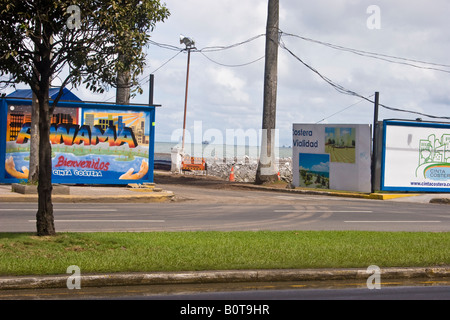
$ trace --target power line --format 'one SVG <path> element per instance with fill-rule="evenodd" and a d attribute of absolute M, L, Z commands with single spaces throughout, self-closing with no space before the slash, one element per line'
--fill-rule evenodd
<path fill-rule="evenodd" d="M 340 113 L 360 103 L 367 100 L 363 99 L 357 102 L 350 105 L 339 111 L 334 113 L 329 116 L 324 118 L 321 120 L 315 123 L 317 124 L 323 121 Z M 369 98 L 373 96 L 372 94 L 371 96 L 367 97 Z"/>
<path fill-rule="evenodd" d="M 310 42 L 315 43 L 335 49 L 366 57 L 377 59 L 392 63 L 401 64 L 417 68 L 450 73 L 450 70 L 446 70 L 441 68 L 450 68 L 450 65 L 424 61 L 400 57 L 350 48 L 297 35 L 283 32 L 279 29 L 279 46 L 284 49 L 296 59 L 330 85 L 340 93 L 349 95 L 356 96 L 362 99 L 359 103 L 364 100 L 373 103 L 375 102 L 369 99 L 372 96 L 365 97 L 336 83 L 329 78 L 323 75 L 317 70 L 303 61 L 301 58 L 294 54 L 291 50 L 287 48 L 282 39 L 282 36 L 286 36 L 295 37 Z M 265 34 L 259 34 L 244 41 L 226 46 L 213 46 L 204 48 L 199 50 L 195 49 L 191 52 L 199 52 L 210 61 L 216 64 L 227 67 L 242 67 L 256 62 L 264 58 L 264 56 L 250 62 L 242 64 L 230 65 L 221 63 L 214 60 L 207 56 L 204 52 L 209 52 L 222 51 L 237 47 L 251 42 L 261 37 L 265 36 Z M 393 111 L 410 113 L 437 119 L 450 119 L 450 117 L 435 116 L 415 111 L 396 108 L 388 106 L 383 104 L 379 104 L 380 107 Z M 186 50 L 172 45 L 160 43 L 150 40 L 149 43 L 164 49 L 178 51 L 176 55 L 171 58 L 153 72 L 155 72 L 173 59 L 181 52 Z M 334 114 L 344 111 L 356 104 L 354 104 Z"/>
<path fill-rule="evenodd" d="M 208 52 L 221 51 L 230 49 L 249 43 L 261 37 L 265 36 L 265 34 L 259 34 L 244 41 L 236 43 L 231 45 L 225 46 L 216 46 L 206 47 L 202 49 L 198 50 L 193 50 L 193 52 Z"/>
<path fill-rule="evenodd" d="M 400 64 L 422 69 L 432 70 L 446 73 L 450 73 L 450 70 L 441 69 L 436 67 L 450 68 L 450 65 L 424 61 L 406 58 L 383 54 L 350 48 L 321 41 L 289 33 L 286 33 L 280 30 L 280 34 L 283 36 L 288 36 L 297 38 L 332 48 L 332 49 L 344 51 L 352 53 L 358 55 L 362 56 L 376 59 L 392 63 Z M 424 65 L 429 65 L 427 66 L 421 66 L 416 64 L 418 63 Z"/>
<path fill-rule="evenodd" d="M 283 41 L 280 39 L 279 43 L 280 47 L 284 49 L 305 66 L 316 74 L 335 89 L 339 92 L 345 94 L 349 95 L 356 96 L 371 103 L 375 103 L 368 98 L 363 96 L 336 83 L 327 77 L 323 75 L 317 70 L 303 61 L 303 60 L 286 47 Z M 450 117 L 438 116 L 432 115 L 410 110 L 407 110 L 391 107 L 380 103 L 379 106 L 392 111 L 402 112 L 420 115 L 436 119 L 450 119 Z"/>
<path fill-rule="evenodd" d="M 246 63 L 240 64 L 231 65 L 229 64 L 224 64 L 216 61 L 212 59 L 202 52 L 200 51 L 201 54 L 210 61 L 221 66 L 228 67 L 241 67 L 249 65 L 259 61 L 266 57 L 264 56 L 261 57 Z"/>
<path fill-rule="evenodd" d="M 167 64 L 180 54 L 183 50 L 180 51 L 175 54 L 175 55 L 170 58 L 157 68 L 151 72 L 150 73 L 150 74 L 145 77 L 138 82 L 143 82 L 144 80 L 148 78 L 148 80 L 143 83 L 142 84 L 142 85 L 145 84 L 150 81 L 150 75 L 156 73 L 156 72 Z"/>
<path fill-rule="evenodd" d="M 183 51 L 184 49 L 182 48 L 167 44 L 159 43 L 152 40 L 149 40 L 148 44 L 154 45 L 161 48 L 174 51 Z"/>
<path fill-rule="evenodd" d="M 234 48 L 251 42 L 261 37 L 265 36 L 265 34 L 259 34 L 248 39 L 231 45 L 223 46 L 215 46 L 205 47 L 201 49 L 194 49 L 190 51 L 192 52 L 211 52 L 222 51 Z M 149 40 L 149 44 L 160 47 L 161 48 L 174 51 L 182 51 L 186 49 L 179 47 L 173 45 L 161 43 L 151 40 Z"/>
<path fill-rule="evenodd" d="M 226 67 L 241 67 L 249 65 L 262 60 L 265 56 L 256 59 L 246 63 L 240 64 L 225 64 L 214 60 L 206 55 L 205 52 L 213 52 L 222 51 L 237 47 L 251 42 L 265 35 L 266 34 L 260 34 L 250 38 L 244 41 L 236 43 L 231 45 L 225 46 L 216 46 L 206 47 L 199 50 L 197 49 L 193 49 L 190 51 L 200 53 L 206 58 L 210 61 L 216 64 Z M 140 83 L 151 76 L 149 75 L 153 74 L 172 60 L 180 53 L 186 50 L 186 49 L 167 44 L 161 43 L 156 42 L 150 39 L 149 44 L 154 45 L 161 48 L 174 51 L 177 51 L 177 53 L 159 67 L 153 71 L 147 76 L 142 79 Z M 150 80 L 148 80 L 141 84 L 145 84 Z"/>

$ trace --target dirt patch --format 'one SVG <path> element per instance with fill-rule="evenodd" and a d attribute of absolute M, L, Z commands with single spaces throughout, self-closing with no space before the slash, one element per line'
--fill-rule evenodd
<path fill-rule="evenodd" d="M 155 172 L 154 176 L 154 180 L 155 184 L 174 185 L 183 185 L 202 186 L 207 187 L 214 188 L 231 187 L 234 183 L 214 176 L 210 176 L 193 174 L 178 174 Z"/>
<path fill-rule="evenodd" d="M 193 186 L 213 188 L 218 189 L 236 189 L 242 186 L 251 185 L 256 185 L 252 183 L 238 182 L 234 182 L 222 179 L 218 177 L 205 175 L 193 174 L 185 173 L 187 174 L 175 174 L 168 172 L 154 172 L 154 178 L 155 184 L 172 185 L 189 185 Z M 274 181 L 276 182 L 262 184 L 261 187 L 266 187 L 280 189 L 286 189 L 288 184 L 287 182 L 283 181 Z"/>

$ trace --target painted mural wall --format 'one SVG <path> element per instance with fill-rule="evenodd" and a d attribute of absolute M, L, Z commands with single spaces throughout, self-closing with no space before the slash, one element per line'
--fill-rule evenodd
<path fill-rule="evenodd" d="M 69 107 L 56 107 L 51 118 L 51 127 L 50 140 L 52 148 L 52 181 L 56 183 L 72 183 L 103 184 L 107 183 L 124 184 L 131 180 L 144 182 L 153 180 L 153 149 L 154 107 L 128 110 L 116 109 L 114 105 L 109 106 L 81 106 L 84 104 L 75 104 Z M 31 112 L 31 106 L 17 103 L 8 103 L 5 107 L 6 120 L 3 125 L 4 137 L 0 137 L 4 142 L 4 173 L 0 178 L 5 181 L 16 179 L 27 179 L 28 175 L 30 144 Z"/>

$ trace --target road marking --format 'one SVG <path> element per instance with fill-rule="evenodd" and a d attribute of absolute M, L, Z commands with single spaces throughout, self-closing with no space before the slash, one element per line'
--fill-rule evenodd
<path fill-rule="evenodd" d="M 278 199 L 285 200 L 290 200 L 294 201 L 301 200 L 314 200 L 321 199 L 316 197 L 301 196 L 295 197 L 297 196 L 275 196 L 273 197 Z"/>
<path fill-rule="evenodd" d="M 15 209 L 0 209 L 0 211 L 36 211 L 37 209 L 38 208 L 33 209 L 25 208 L 19 208 Z"/>
<path fill-rule="evenodd" d="M 78 212 L 76 211 L 84 212 L 115 212 L 119 210 L 115 209 L 63 209 L 55 208 L 52 210 L 57 211 Z M 35 208 L 19 208 L 15 209 L 0 209 L 0 211 L 36 211 L 39 209 Z"/>
<path fill-rule="evenodd" d="M 62 219 L 64 220 L 59 219 L 58 220 L 54 220 L 54 222 L 111 222 L 115 223 L 120 222 L 128 222 L 132 223 L 136 222 L 155 223 L 163 223 L 166 221 L 164 220 L 118 220 L 114 220 L 94 219 Z M 36 220 L 28 220 L 28 222 L 36 222 Z"/>
<path fill-rule="evenodd" d="M 441 223 L 441 221 L 403 221 L 392 221 L 387 220 L 383 221 L 345 221 L 343 222 L 350 223 Z"/>
<path fill-rule="evenodd" d="M 373 213 L 373 211 L 361 210 L 274 210 L 274 212 L 283 213 L 306 213 L 310 212 L 315 213 Z"/>
<path fill-rule="evenodd" d="M 323 201 L 324 199 L 327 200 L 349 200 L 337 197 L 332 197 L 325 198 L 325 196 L 310 196 L 300 195 L 296 196 L 292 195 L 293 196 L 274 196 L 274 198 L 281 199 L 281 200 L 298 201 L 316 200 L 320 200 Z"/>

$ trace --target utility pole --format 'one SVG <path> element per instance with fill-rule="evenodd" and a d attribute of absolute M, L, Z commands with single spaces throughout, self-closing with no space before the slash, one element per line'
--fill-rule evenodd
<path fill-rule="evenodd" d="M 181 35 L 180 36 L 180 44 L 185 44 L 187 52 L 188 52 L 187 63 L 186 83 L 185 92 L 184 114 L 183 128 L 182 147 L 182 154 L 184 155 L 185 136 L 186 122 L 187 107 L 188 89 L 189 74 L 190 64 L 190 54 L 192 49 L 195 49 L 195 41 L 192 39 L 188 37 Z"/>
<path fill-rule="evenodd" d="M 279 25 L 279 0 L 268 0 L 268 15 L 266 29 L 265 67 L 264 81 L 263 112 L 261 150 L 260 157 L 256 174 L 255 183 L 260 184 L 267 182 L 275 181 L 278 179 L 276 167 L 275 150 L 276 103 L 277 95 L 277 71 L 278 49 Z"/>
<path fill-rule="evenodd" d="M 378 146 L 377 148 L 378 142 L 378 138 L 377 140 L 378 132 L 378 121 L 379 99 L 379 92 L 375 92 L 374 109 L 373 131 L 372 148 L 372 153 L 371 174 L 371 190 L 372 194 L 375 190 L 376 180 L 376 166 L 377 160 Z"/>
<path fill-rule="evenodd" d="M 151 107 L 154 103 L 154 75 L 152 74 L 150 74 L 149 87 L 149 103 L 148 103 Z"/>
<path fill-rule="evenodd" d="M 186 50 L 188 51 L 187 64 L 186 81 L 185 94 L 184 113 L 183 127 L 182 146 L 182 153 L 184 154 L 185 139 L 186 121 L 187 108 L 188 90 L 189 73 L 190 63 L 190 57 L 191 49 L 189 48 Z"/>

